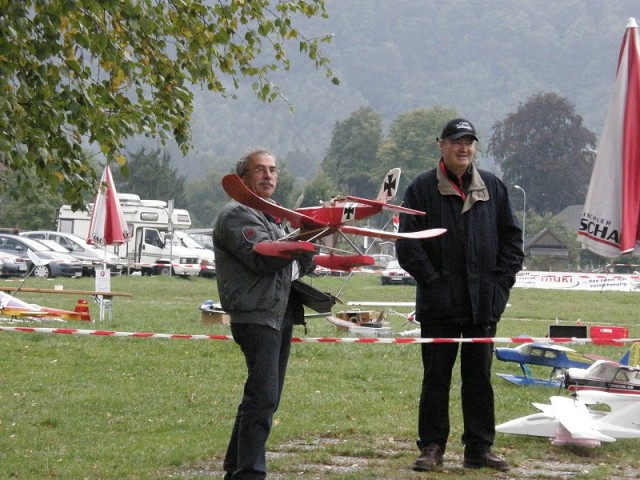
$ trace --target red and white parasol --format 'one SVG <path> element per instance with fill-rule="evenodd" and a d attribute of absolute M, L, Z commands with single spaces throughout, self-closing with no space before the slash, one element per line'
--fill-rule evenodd
<path fill-rule="evenodd" d="M 109 166 L 105 166 L 93 207 L 88 234 L 87 243 L 101 245 L 104 249 L 103 269 L 96 271 L 96 291 L 105 292 L 110 292 L 110 273 L 106 265 L 106 255 L 107 245 L 116 245 L 123 244 L 131 239 L 131 234 L 120 204 Z M 103 295 L 98 296 L 100 304 L 100 322 L 105 318 L 105 299 Z"/>
<path fill-rule="evenodd" d="M 640 39 L 637 24 L 635 18 L 629 18 L 619 54 L 616 79 L 603 131 L 599 143 L 593 171 L 578 232 L 578 238 L 589 250 L 604 257 L 613 258 L 625 253 L 640 252 Z"/>
<path fill-rule="evenodd" d="M 106 166 L 102 175 L 98 192 L 96 196 L 92 212 L 88 234 L 87 243 L 104 246 L 124 243 L 131 239 L 131 235 L 118 199 L 116 190 L 109 166 Z"/>

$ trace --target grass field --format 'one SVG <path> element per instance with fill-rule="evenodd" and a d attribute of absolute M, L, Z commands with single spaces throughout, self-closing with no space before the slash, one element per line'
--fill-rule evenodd
<path fill-rule="evenodd" d="M 121 338 L 55 334 L 0 332 L 0 479 L 118 479 L 221 478 L 221 463 L 244 380 L 243 357 L 231 340 L 200 340 Z M 451 403 L 452 431 L 443 473 L 425 475 L 410 471 L 410 465 L 418 453 L 415 447 L 417 408 L 421 377 L 419 345 L 294 343 L 283 403 L 276 416 L 268 447 L 271 478 L 373 479 L 482 478 L 638 478 L 638 440 L 623 440 L 591 450 L 555 447 L 546 439 L 498 434 L 494 450 L 507 458 L 515 468 L 510 474 L 461 469 L 459 374 L 455 377 Z M 228 326 L 202 326 L 198 308 L 205 299 L 217 299 L 215 280 L 125 276 L 112 278 L 111 290 L 133 293 L 132 298 L 115 298 L 112 320 L 100 323 L 72 322 L 63 326 L 132 332 L 229 334 Z M 632 338 L 640 337 L 638 319 L 640 293 L 602 293 L 515 289 L 498 331 L 498 337 L 544 336 L 552 322 L 628 326 Z M 548 403 L 548 396 L 560 393 L 553 389 L 516 387 L 495 376 L 497 420 L 501 422 L 536 411 L 531 402 Z M 413 301 L 414 286 L 381 286 L 377 276 L 362 275 L 353 277 L 341 293 L 342 300 Z M 19 298 L 43 305 L 72 309 L 77 296 L 21 293 Z M 94 289 L 94 279 L 28 280 L 27 287 L 53 288 L 54 283 L 68 289 Z M 336 328 L 320 317 L 308 320 L 308 337 L 336 336 Z M 625 349 L 617 346 L 574 345 L 575 350 L 619 358 Z M 318 288 L 336 293 L 344 278 L 329 277 L 312 280 Z M 62 324 L 47 322 L 2 322 L 6 325 L 57 327 Z M 494 371 L 518 373 L 518 366 L 495 361 Z M 387 316 L 396 332 L 407 327 L 402 316 Z M 98 320 L 98 306 L 90 300 L 91 317 Z M 296 327 L 295 336 L 306 336 L 302 327 Z M 17 280 L 2 283 L 17 286 Z"/>

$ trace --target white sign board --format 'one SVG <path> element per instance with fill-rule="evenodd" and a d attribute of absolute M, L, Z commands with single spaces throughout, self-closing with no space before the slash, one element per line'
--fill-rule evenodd
<path fill-rule="evenodd" d="M 97 269 L 95 272 L 95 292 L 111 292 L 110 285 L 110 271 L 107 267 L 103 269 Z"/>
<path fill-rule="evenodd" d="M 532 271 L 522 271 L 517 274 L 516 279 L 515 287 L 526 288 L 554 289 L 571 290 L 607 291 L 640 292 L 640 275 L 636 274 L 591 273 L 554 272 Z"/>

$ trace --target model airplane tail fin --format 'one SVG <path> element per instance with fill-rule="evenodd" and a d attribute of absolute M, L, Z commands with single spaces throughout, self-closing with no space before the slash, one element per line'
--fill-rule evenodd
<path fill-rule="evenodd" d="M 385 176 L 376 200 L 383 203 L 387 203 L 387 201 L 393 199 L 396 195 L 399 183 L 401 172 L 401 168 L 394 168 L 389 170 Z"/>
<path fill-rule="evenodd" d="M 634 342 L 621 358 L 619 361 L 620 364 L 630 366 L 640 366 L 640 342 Z"/>
<path fill-rule="evenodd" d="M 78 300 L 74 309 L 74 312 L 79 314 L 78 319 L 82 321 L 91 321 L 90 313 L 87 300 L 83 299 L 78 299 Z"/>

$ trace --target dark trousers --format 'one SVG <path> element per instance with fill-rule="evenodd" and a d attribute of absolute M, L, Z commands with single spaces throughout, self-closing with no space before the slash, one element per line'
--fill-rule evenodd
<path fill-rule="evenodd" d="M 449 408 L 452 373 L 459 347 L 461 351 L 461 396 L 464 427 L 462 438 L 466 455 L 478 455 L 489 451 L 494 442 L 495 430 L 494 396 L 491 381 L 491 367 L 493 355 L 493 343 L 487 343 L 440 343 L 426 343 L 421 346 L 424 372 L 419 408 L 418 447 L 421 449 L 431 443 L 437 443 L 444 452 L 450 431 Z M 442 324 L 431 324 L 425 321 L 421 325 L 421 334 L 423 338 L 465 338 L 494 337 L 496 332 L 496 324 L 470 325 Z"/>
<path fill-rule="evenodd" d="M 235 421 L 223 465 L 225 472 L 225 479 L 265 479 L 267 470 L 265 446 L 271 429 L 273 417 L 279 405 L 282 393 L 291 345 L 292 324 L 287 314 L 281 332 L 267 326 L 246 324 L 232 324 L 231 329 L 234 339 L 244 354 L 248 373 L 241 402 L 238 408 Z"/>

